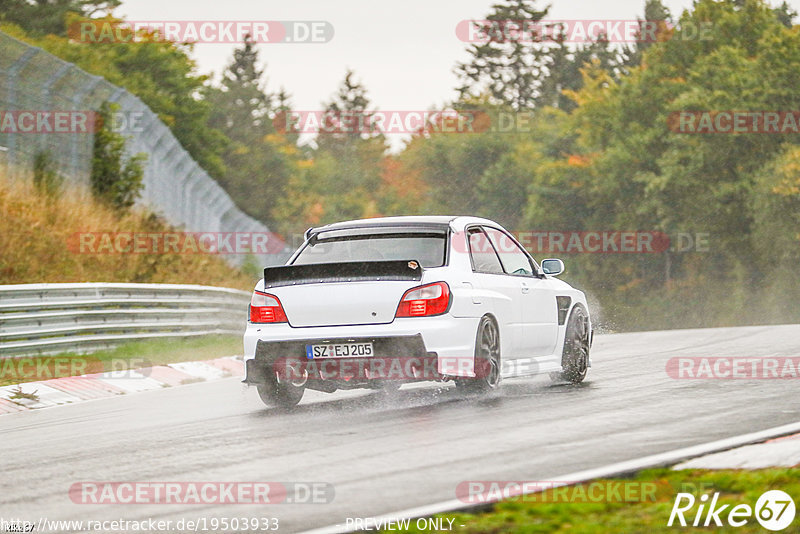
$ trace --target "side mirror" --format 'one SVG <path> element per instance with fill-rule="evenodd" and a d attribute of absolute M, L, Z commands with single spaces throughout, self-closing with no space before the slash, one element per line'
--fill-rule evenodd
<path fill-rule="evenodd" d="M 544 259 L 541 264 L 541 268 L 544 274 L 553 276 L 557 276 L 563 273 L 565 269 L 563 261 L 559 259 Z"/>

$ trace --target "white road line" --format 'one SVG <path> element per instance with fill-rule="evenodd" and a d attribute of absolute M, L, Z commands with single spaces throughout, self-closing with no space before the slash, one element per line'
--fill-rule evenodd
<path fill-rule="evenodd" d="M 555 477 L 548 477 L 548 482 L 564 482 L 566 486 L 599 478 L 607 478 L 630 474 L 645 469 L 672 465 L 684 460 L 749 444 L 761 442 L 771 438 L 800 432 L 800 421 L 760 431 L 666 452 Z M 466 503 L 458 499 L 454 499 L 391 513 L 371 518 L 377 521 L 393 521 L 403 519 L 412 519 L 450 512 L 465 510 L 487 504 L 486 502 L 473 504 Z M 358 529 L 339 524 L 305 531 L 301 534 L 333 534 L 354 532 Z M 519 493 L 521 495 L 540 492 L 541 488 L 537 490 Z"/>

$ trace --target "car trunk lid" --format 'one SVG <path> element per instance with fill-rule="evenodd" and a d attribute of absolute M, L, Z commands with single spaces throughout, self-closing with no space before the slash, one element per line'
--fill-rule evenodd
<path fill-rule="evenodd" d="M 422 277 L 422 268 L 415 260 L 402 261 L 356 262 L 298 265 L 266 268 L 264 272 L 264 289 L 279 298 L 291 326 L 297 327 L 380 324 L 392 323 L 399 302 L 406 290 L 417 285 Z"/>

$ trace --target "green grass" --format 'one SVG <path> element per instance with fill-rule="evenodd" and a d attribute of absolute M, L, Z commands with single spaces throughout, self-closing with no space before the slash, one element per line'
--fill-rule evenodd
<path fill-rule="evenodd" d="M 186 361 L 205 360 L 242 353 L 242 340 L 240 336 L 225 335 L 201 336 L 200 337 L 156 339 L 130 342 L 115 348 L 87 354 L 80 354 L 69 352 L 47 356 L 35 356 L 24 358 L 0 359 L 0 386 L 74 375 L 146 367 Z"/>
<path fill-rule="evenodd" d="M 656 489 L 651 498 L 626 502 L 585 502 L 591 499 L 577 499 L 583 502 L 563 502 L 570 499 L 555 497 L 551 492 L 504 501 L 494 505 L 491 511 L 476 513 L 442 514 L 436 518 L 453 519 L 453 531 L 460 533 L 568 533 L 572 534 L 593 533 L 699 533 L 718 532 L 743 534 L 768 532 L 751 516 L 746 525 L 737 528 L 727 525 L 727 514 L 736 504 L 747 504 L 753 509 L 759 496 L 767 490 L 778 489 L 788 493 L 794 500 L 798 508 L 796 520 L 783 533 L 800 532 L 800 468 L 787 469 L 769 469 L 750 471 L 711 471 L 697 470 L 675 471 L 664 469 L 643 471 L 631 479 L 616 479 L 623 483 L 637 482 L 654 483 Z M 717 509 L 721 504 L 731 504 L 720 516 L 724 526 L 695 527 L 681 527 L 676 520 L 670 528 L 667 524 L 676 495 L 681 491 L 692 494 L 698 499 L 693 508 L 684 515 L 689 526 L 693 522 L 702 494 L 720 493 Z M 412 519 L 410 532 L 428 532 L 417 528 Z M 705 520 L 706 505 L 700 524 Z"/>

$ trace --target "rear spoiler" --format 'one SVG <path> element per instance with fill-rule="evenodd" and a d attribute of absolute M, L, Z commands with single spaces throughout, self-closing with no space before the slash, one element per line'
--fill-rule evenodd
<path fill-rule="evenodd" d="M 264 288 L 319 283 L 327 283 L 361 281 L 421 281 L 423 270 L 419 262 L 412 260 L 393 261 L 353 262 L 329 263 L 268 267 L 264 269 Z"/>

